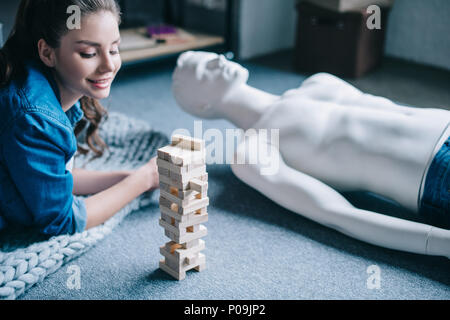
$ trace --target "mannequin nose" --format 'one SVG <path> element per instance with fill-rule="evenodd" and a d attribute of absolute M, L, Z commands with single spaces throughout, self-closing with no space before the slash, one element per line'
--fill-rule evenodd
<path fill-rule="evenodd" d="M 207 69 L 214 69 L 218 67 L 219 67 L 220 63 L 220 58 L 215 58 L 215 59 L 208 61 L 208 63 L 206 65 Z"/>

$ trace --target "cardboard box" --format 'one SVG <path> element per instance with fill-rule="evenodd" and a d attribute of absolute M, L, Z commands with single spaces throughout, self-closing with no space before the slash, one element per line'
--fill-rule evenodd
<path fill-rule="evenodd" d="M 294 65 L 299 72 L 327 72 L 343 77 L 359 77 L 376 67 L 380 64 L 384 49 L 384 42 L 387 25 L 388 7 L 381 7 L 381 29 L 368 29 L 366 21 L 372 14 L 366 12 L 366 8 L 347 12 L 339 12 L 321 7 L 307 2 L 300 2 L 297 6 L 298 16 Z"/>

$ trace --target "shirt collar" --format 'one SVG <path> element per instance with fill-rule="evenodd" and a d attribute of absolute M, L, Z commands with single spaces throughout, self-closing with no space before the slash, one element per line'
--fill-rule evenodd
<path fill-rule="evenodd" d="M 84 114 L 82 110 L 80 101 L 77 101 L 70 109 L 66 111 L 66 115 L 68 118 L 73 127 L 83 118 Z"/>
<path fill-rule="evenodd" d="M 43 74 L 48 82 L 54 93 L 59 103 L 60 110 L 62 111 L 60 93 L 58 86 L 51 72 L 51 69 L 40 63 L 33 60 L 28 60 L 26 63 L 29 67 L 37 69 Z M 80 121 L 83 118 L 84 114 L 82 110 L 80 100 L 78 100 L 70 109 L 65 112 L 65 114 L 69 120 L 72 126 L 75 127 L 76 123 Z"/>

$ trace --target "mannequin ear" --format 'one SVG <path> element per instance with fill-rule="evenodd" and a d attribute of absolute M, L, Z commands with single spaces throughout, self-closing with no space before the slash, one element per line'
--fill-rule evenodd
<path fill-rule="evenodd" d="M 37 43 L 39 56 L 41 60 L 47 67 L 51 67 L 51 68 L 55 67 L 56 63 L 55 51 L 54 48 L 50 47 L 46 42 L 44 39 L 39 39 L 38 44 Z"/>
<path fill-rule="evenodd" d="M 193 52 L 194 51 L 186 51 L 179 56 L 177 60 L 177 66 L 179 67 L 183 67 L 186 60 L 191 56 L 192 56 Z"/>

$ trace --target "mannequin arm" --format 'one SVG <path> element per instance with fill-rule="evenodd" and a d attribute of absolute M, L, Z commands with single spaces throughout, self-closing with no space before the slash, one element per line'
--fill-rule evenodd
<path fill-rule="evenodd" d="M 237 177 L 269 198 L 280 205 L 307 218 L 334 229 L 354 238 L 376 245 L 398 250 L 422 254 L 435 255 L 442 255 L 450 258 L 450 231 L 369 211 L 359 209 L 350 204 L 345 198 L 329 186 L 314 178 L 287 166 L 278 154 L 272 156 L 279 157 L 279 171 L 273 175 L 260 175 L 261 166 L 257 164 L 232 164 L 232 170 Z M 246 151 L 246 144 L 240 143 L 236 155 Z"/>

